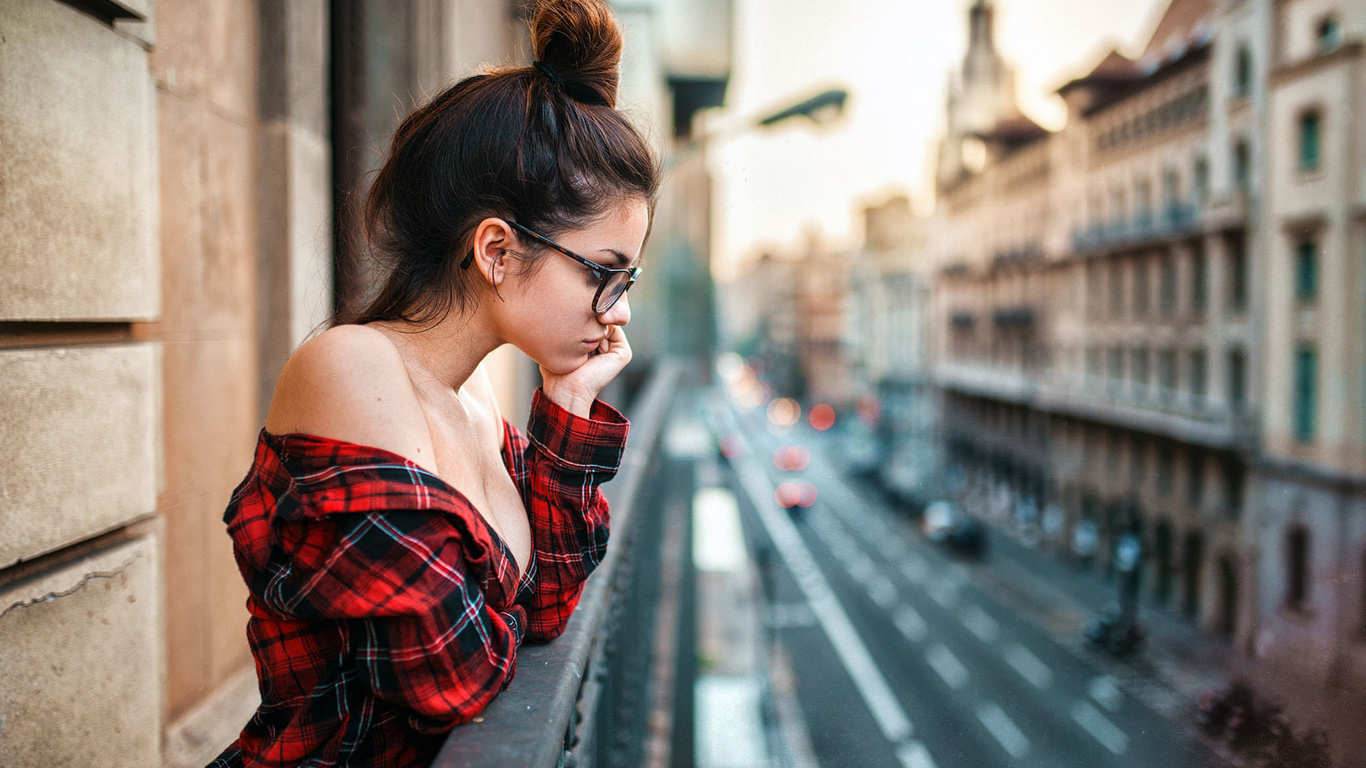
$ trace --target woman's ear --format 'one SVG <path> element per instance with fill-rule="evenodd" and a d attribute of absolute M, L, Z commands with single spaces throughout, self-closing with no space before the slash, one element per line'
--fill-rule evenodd
<path fill-rule="evenodd" d="M 495 288 L 502 283 L 507 274 L 507 253 L 515 242 L 511 227 L 502 219 L 491 217 L 483 220 L 476 226 L 472 242 L 472 265 Z"/>

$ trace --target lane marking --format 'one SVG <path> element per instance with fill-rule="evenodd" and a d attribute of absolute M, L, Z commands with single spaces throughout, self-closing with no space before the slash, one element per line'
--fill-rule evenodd
<path fill-rule="evenodd" d="M 814 559 L 793 523 L 785 513 L 779 511 L 774 500 L 775 488 L 747 449 L 736 473 L 757 514 L 786 565 L 796 576 L 797 583 L 839 658 L 885 737 L 895 744 L 910 738 L 912 731 L 911 723 L 826 579 L 816 566 Z"/>
<path fill-rule="evenodd" d="M 854 579 L 865 586 L 874 578 L 877 573 L 877 569 L 873 562 L 860 552 L 859 554 L 854 556 L 848 564 L 847 570 Z"/>
<path fill-rule="evenodd" d="M 936 643 L 929 650 L 926 655 L 926 661 L 951 689 L 960 689 L 968 680 L 968 671 L 953 653 L 945 645 Z"/>
<path fill-rule="evenodd" d="M 897 756 L 903 768 L 938 768 L 923 744 L 917 741 L 912 741 L 898 748 Z"/>
<path fill-rule="evenodd" d="M 878 576 L 868 588 L 871 599 L 880 607 L 884 609 L 890 609 L 896 602 L 898 596 L 895 588 L 891 581 L 884 576 Z"/>
<path fill-rule="evenodd" d="M 1088 685 L 1088 692 L 1091 697 L 1111 712 L 1116 712 L 1122 704 L 1123 695 L 1114 678 L 1108 675 L 1102 675 L 1091 680 Z"/>
<path fill-rule="evenodd" d="M 1000 707 L 992 702 L 986 702 L 978 708 L 977 715 L 979 720 L 1011 756 L 1018 759 L 1028 753 L 1030 745 L 1026 737 Z"/>
<path fill-rule="evenodd" d="M 696 490 L 692 499 L 692 534 L 693 538 L 692 557 L 696 570 L 707 572 L 736 573 L 747 561 L 747 551 L 740 520 L 738 504 L 735 495 L 728 489 L 716 487 L 703 487 Z"/>
<path fill-rule="evenodd" d="M 726 766 L 767 764 L 769 756 L 763 721 L 760 682 L 750 677 L 702 675 L 693 683 L 697 714 L 694 729 L 696 748 L 696 765 L 702 768 L 720 768 Z"/>
<path fill-rule="evenodd" d="M 928 627 L 921 615 L 908 605 L 902 605 L 894 612 L 893 617 L 894 624 L 908 640 L 917 643 L 924 639 L 928 634 Z"/>
<path fill-rule="evenodd" d="M 1017 643 L 1012 643 L 1005 649 L 1004 660 L 1026 680 L 1035 687 L 1042 690 L 1048 688 L 1052 681 L 1053 674 L 1050 668 L 1036 656 L 1023 646 Z"/>
<path fill-rule="evenodd" d="M 968 608 L 961 616 L 962 623 L 980 640 L 986 643 L 991 643 L 998 639 L 1000 634 L 999 624 L 987 614 L 978 606 L 974 605 Z"/>
<path fill-rule="evenodd" d="M 1078 703 L 1072 712 L 1073 719 L 1084 729 L 1111 752 L 1117 755 L 1121 755 L 1127 750 L 1128 742 L 1128 737 L 1123 731 L 1112 723 L 1093 707 L 1084 701 Z"/>
<path fill-rule="evenodd" d="M 903 575 L 914 585 L 922 585 L 928 577 L 929 573 L 929 569 L 923 560 L 916 559 L 901 564 L 899 569 Z"/>
<path fill-rule="evenodd" d="M 957 587 L 949 583 L 941 581 L 930 588 L 929 593 L 930 597 L 937 603 L 943 607 L 948 608 L 952 608 L 957 600 L 958 592 Z"/>

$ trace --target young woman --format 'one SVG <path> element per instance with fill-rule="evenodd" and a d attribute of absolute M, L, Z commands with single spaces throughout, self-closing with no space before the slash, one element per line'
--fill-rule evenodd
<path fill-rule="evenodd" d="M 250 596 L 248 634 L 257 668 L 263 704 L 214 766 L 426 766 L 451 728 L 476 716 L 512 679 L 520 643 L 557 637 L 573 610 L 587 575 L 606 553 L 608 511 L 597 486 L 616 473 L 628 422 L 595 396 L 629 363 L 627 291 L 635 277 L 659 181 L 658 163 L 647 143 L 614 108 L 622 36 L 603 0 L 545 0 L 531 22 L 536 64 L 472 77 L 456 84 L 402 121 L 370 193 L 365 216 L 372 252 L 387 260 L 388 276 L 369 304 L 302 345 L 282 371 L 250 472 L 233 495 L 225 519 Z M 542 376 L 525 437 L 504 422 L 480 362 L 505 342 L 514 344 L 539 364 Z"/>

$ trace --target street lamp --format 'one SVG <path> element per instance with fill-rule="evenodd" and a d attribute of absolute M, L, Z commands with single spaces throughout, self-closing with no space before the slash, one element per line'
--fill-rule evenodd
<path fill-rule="evenodd" d="M 737 126 L 707 133 L 692 139 L 672 153 L 663 165 L 666 172 L 673 170 L 677 165 L 697 151 L 720 142 L 734 138 L 755 129 L 766 129 L 793 119 L 804 118 L 819 126 L 829 125 L 839 120 L 843 115 L 850 92 L 843 88 L 830 88 L 769 113 L 762 117 L 741 123 Z"/>
<path fill-rule="evenodd" d="M 758 126 L 767 127 L 796 117 L 804 117 L 819 125 L 827 125 L 842 117 L 849 92 L 841 87 L 823 91 L 809 98 L 763 117 L 757 121 Z"/>

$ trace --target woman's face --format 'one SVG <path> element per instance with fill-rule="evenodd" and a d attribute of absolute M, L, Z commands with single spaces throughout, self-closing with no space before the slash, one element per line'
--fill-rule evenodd
<path fill-rule="evenodd" d="M 584 363 L 608 332 L 609 326 L 625 326 L 630 320 L 629 291 L 600 316 L 593 311 L 593 303 L 601 278 L 589 267 L 564 254 L 534 242 L 529 236 L 519 234 L 518 245 L 527 252 L 537 251 L 539 263 L 514 280 L 503 292 L 505 302 L 499 314 L 503 315 L 504 337 L 541 365 L 556 374 L 569 373 Z M 589 260 L 610 268 L 637 267 L 650 220 L 647 202 L 634 197 L 613 208 L 590 225 L 560 234 L 554 242 Z"/>

